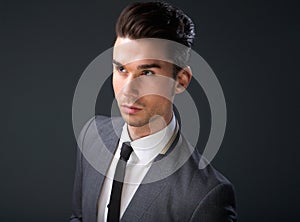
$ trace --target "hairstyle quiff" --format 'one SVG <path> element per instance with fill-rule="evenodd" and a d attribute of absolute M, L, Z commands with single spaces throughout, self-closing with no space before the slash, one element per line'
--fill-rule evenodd
<path fill-rule="evenodd" d="M 122 12 L 119 17 L 117 21 L 116 28 L 116 36 L 133 39 L 150 38 L 160 38 L 175 41 L 186 46 L 190 48 L 192 46 L 195 34 L 194 25 L 191 19 L 181 10 L 165 2 L 142 2 L 137 3 L 133 3 L 127 6 Z"/>

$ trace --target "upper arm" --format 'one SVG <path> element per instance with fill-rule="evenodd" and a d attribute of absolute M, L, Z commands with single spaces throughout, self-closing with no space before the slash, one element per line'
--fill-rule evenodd
<path fill-rule="evenodd" d="M 91 123 L 93 122 L 94 118 L 92 118 L 85 124 L 80 133 L 77 140 L 77 149 L 76 166 L 76 170 L 75 174 L 73 190 L 72 207 L 72 214 L 70 218 L 70 222 L 77 222 L 82 221 L 82 160 L 83 156 L 82 151 L 84 144 L 84 139 L 87 131 Z"/>

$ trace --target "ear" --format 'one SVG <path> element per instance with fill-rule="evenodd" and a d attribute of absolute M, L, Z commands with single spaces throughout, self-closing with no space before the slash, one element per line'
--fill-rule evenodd
<path fill-rule="evenodd" d="M 178 94 L 183 92 L 188 86 L 192 78 L 192 72 L 190 67 L 188 66 L 187 66 L 183 68 L 177 73 L 176 80 L 175 93 Z"/>

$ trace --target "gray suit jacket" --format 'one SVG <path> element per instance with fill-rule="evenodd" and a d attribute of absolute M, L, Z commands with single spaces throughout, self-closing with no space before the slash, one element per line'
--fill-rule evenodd
<path fill-rule="evenodd" d="M 204 161 L 195 149 L 180 135 L 165 155 L 159 155 L 151 167 L 135 194 L 121 219 L 124 222 L 135 222 L 139 221 L 148 222 L 169 222 L 179 221 L 181 222 L 190 221 L 213 222 L 236 221 L 235 200 L 233 185 L 223 176 L 210 165 L 203 169 L 199 169 L 199 162 Z M 75 179 L 74 185 L 71 222 L 76 222 L 80 221 L 89 222 L 96 222 L 97 218 L 98 200 L 105 176 L 103 176 L 108 168 L 114 152 L 117 146 L 119 137 L 124 123 L 121 118 L 109 118 L 101 116 L 96 116 L 85 125 L 78 140 L 80 149 L 78 149 Z M 101 141 L 97 139 L 100 135 Z"/>

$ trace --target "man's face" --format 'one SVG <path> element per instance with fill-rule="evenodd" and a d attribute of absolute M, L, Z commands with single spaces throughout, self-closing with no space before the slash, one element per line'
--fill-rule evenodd
<path fill-rule="evenodd" d="M 156 120 L 159 116 L 163 118 L 165 124 L 168 124 L 172 116 L 172 105 L 174 94 L 175 81 L 173 77 L 174 71 L 172 63 L 153 58 L 153 53 L 149 52 L 155 50 L 155 53 L 160 53 L 159 50 L 163 53 L 163 46 L 158 50 L 154 49 L 153 46 L 135 40 L 131 40 L 127 38 L 120 38 L 118 37 L 115 43 L 115 48 L 113 58 L 113 85 L 114 91 L 122 117 L 130 126 L 141 127 L 146 125 L 151 122 Z"/>

